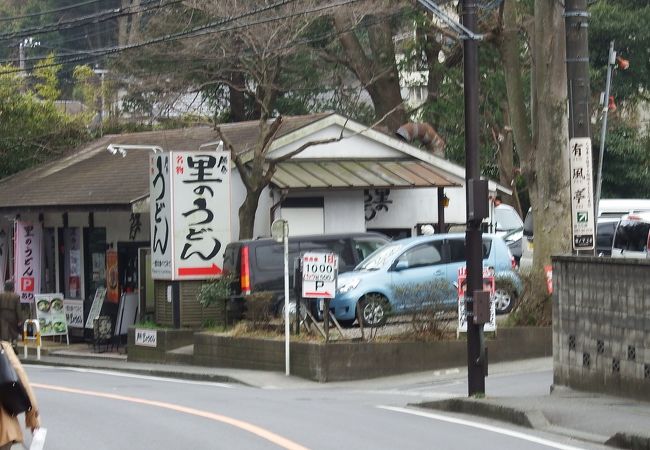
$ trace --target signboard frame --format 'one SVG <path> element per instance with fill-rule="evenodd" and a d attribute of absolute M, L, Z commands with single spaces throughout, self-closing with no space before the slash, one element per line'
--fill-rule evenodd
<path fill-rule="evenodd" d="M 39 321 L 40 333 L 42 337 L 53 336 L 60 336 L 65 335 L 69 345 L 68 327 L 64 305 L 64 298 L 62 293 L 46 293 L 44 294 L 35 294 L 34 298 L 36 314 L 36 319 Z"/>
<path fill-rule="evenodd" d="M 155 153 L 150 156 L 150 184 L 152 263 L 152 278 L 156 280 L 169 280 L 173 281 L 210 279 L 220 275 L 223 270 L 214 261 L 219 260 L 231 238 L 231 157 L 228 151 L 172 151 L 165 153 Z"/>
<path fill-rule="evenodd" d="M 593 250 L 595 245 L 595 215 L 593 199 L 593 178 L 592 161 L 591 138 L 571 138 L 569 142 L 570 181 L 572 238 L 572 246 L 574 250 Z"/>
<path fill-rule="evenodd" d="M 304 253 L 301 259 L 302 263 L 302 298 L 322 298 L 331 299 L 335 298 L 338 278 L 338 269 L 339 257 L 336 253 L 312 252 Z"/>

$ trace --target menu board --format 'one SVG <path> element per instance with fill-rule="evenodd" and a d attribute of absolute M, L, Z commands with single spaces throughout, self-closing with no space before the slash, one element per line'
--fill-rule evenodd
<path fill-rule="evenodd" d="M 86 321 L 85 328 L 93 329 L 93 322 L 95 318 L 99 317 L 106 294 L 107 291 L 105 287 L 98 287 L 95 293 L 95 295 Z"/>
<path fill-rule="evenodd" d="M 63 298 L 63 294 L 35 294 L 36 313 L 36 317 L 39 322 L 41 336 L 67 335 L 68 331 Z"/>

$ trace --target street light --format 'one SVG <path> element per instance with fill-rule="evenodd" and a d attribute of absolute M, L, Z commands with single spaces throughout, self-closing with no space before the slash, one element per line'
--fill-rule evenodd
<path fill-rule="evenodd" d="M 616 106 L 613 97 L 610 96 L 612 73 L 613 68 L 617 67 L 622 70 L 626 70 L 629 66 L 629 61 L 621 57 L 617 57 L 617 53 L 614 49 L 614 41 L 611 41 L 608 57 L 605 93 L 604 94 L 601 102 L 603 119 L 602 118 L 599 152 L 599 159 L 597 173 L 597 180 L 594 204 L 594 216 L 597 220 L 599 212 L 599 202 L 601 194 L 602 178 L 602 169 L 604 154 L 604 150 L 606 135 L 608 111 L 611 109 L 614 113 Z M 594 253 L 596 251 L 594 246 Z"/>

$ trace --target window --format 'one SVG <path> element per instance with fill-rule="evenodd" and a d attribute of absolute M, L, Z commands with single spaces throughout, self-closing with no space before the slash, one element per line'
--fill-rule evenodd
<path fill-rule="evenodd" d="M 260 271 L 277 271 L 279 267 L 284 267 L 284 244 L 269 243 L 269 245 L 260 245 L 255 248 L 255 252 L 256 264 Z M 295 243 L 289 243 L 289 267 L 293 267 L 293 260 L 299 256 L 298 245 Z"/>
<path fill-rule="evenodd" d="M 628 221 L 626 220 L 621 222 L 616 232 L 614 247 L 615 248 L 627 251 L 642 252 L 647 250 L 648 236 L 650 232 L 650 223 L 639 221 Z"/>
<path fill-rule="evenodd" d="M 406 262 L 408 268 L 413 268 L 434 265 L 442 262 L 442 241 L 436 241 L 420 245 L 408 250 L 398 258 L 397 262 Z"/>
<path fill-rule="evenodd" d="M 363 239 L 355 239 L 354 244 L 355 250 L 357 254 L 360 261 L 364 259 L 377 249 L 384 245 L 387 242 L 383 240 Z"/>
<path fill-rule="evenodd" d="M 458 262 L 466 261 L 465 239 L 452 239 L 448 241 L 449 245 L 450 257 L 449 262 L 453 263 Z M 490 252 L 491 247 L 491 243 L 492 243 L 490 239 L 484 239 L 482 245 L 482 258 L 484 259 L 488 257 Z"/>

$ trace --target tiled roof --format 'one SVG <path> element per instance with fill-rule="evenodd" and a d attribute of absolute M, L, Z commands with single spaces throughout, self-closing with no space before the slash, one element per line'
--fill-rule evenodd
<path fill-rule="evenodd" d="M 105 136 L 71 152 L 62 158 L 21 172 L 0 181 L 0 210 L 19 210 L 71 207 L 78 209 L 89 208 L 116 208 L 129 209 L 132 202 L 148 195 L 149 189 L 148 163 L 149 150 L 128 150 L 126 156 L 113 155 L 105 149 L 110 144 L 161 146 L 164 150 L 198 150 L 202 144 L 218 141 L 218 134 L 210 127 L 194 127 L 184 129 L 166 130 Z M 221 125 L 222 132 L 240 153 L 249 150 L 256 141 L 259 134 L 259 123 L 255 121 Z M 315 114 L 306 116 L 285 117 L 277 137 L 283 136 L 311 123 L 318 121 L 329 114 Z"/>

